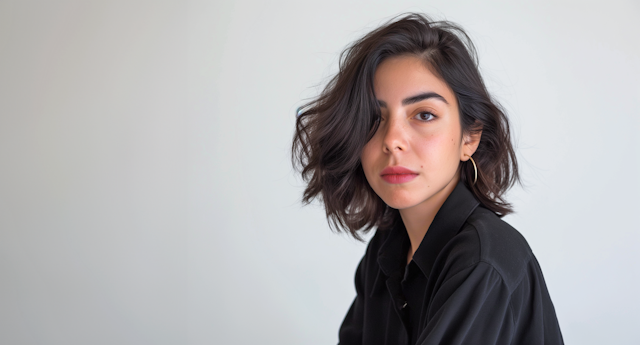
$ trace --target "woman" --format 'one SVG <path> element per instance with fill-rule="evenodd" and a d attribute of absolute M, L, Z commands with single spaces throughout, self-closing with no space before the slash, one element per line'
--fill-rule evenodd
<path fill-rule="evenodd" d="M 339 344 L 563 344 L 556 316 L 539 265 L 523 236 L 499 218 L 513 211 L 502 195 L 518 180 L 518 167 L 509 132 L 508 120 L 502 109 L 489 95 L 478 70 L 474 48 L 464 31 L 450 22 L 435 22 L 420 14 L 409 14 L 386 24 L 358 40 L 341 55 L 339 71 L 318 98 L 304 106 L 299 112 L 293 144 L 293 157 L 307 183 L 303 201 L 308 203 L 318 196 L 323 201 L 330 224 L 360 239 L 360 232 L 377 229 L 357 270 L 355 280 L 357 295 L 340 328 Z"/>

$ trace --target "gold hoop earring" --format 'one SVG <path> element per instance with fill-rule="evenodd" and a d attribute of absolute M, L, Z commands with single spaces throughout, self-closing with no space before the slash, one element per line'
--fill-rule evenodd
<path fill-rule="evenodd" d="M 469 156 L 469 158 L 471 161 L 473 165 L 474 169 L 474 178 L 473 185 L 475 185 L 477 181 L 477 176 L 478 172 L 477 167 L 475 162 L 471 156 Z"/>

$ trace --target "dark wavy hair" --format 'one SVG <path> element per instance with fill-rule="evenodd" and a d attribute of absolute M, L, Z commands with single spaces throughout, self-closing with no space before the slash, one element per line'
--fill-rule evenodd
<path fill-rule="evenodd" d="M 346 230 L 357 239 L 361 239 L 359 232 L 366 232 L 374 227 L 383 228 L 390 226 L 399 219 L 399 211 L 387 206 L 368 184 L 360 160 L 362 149 L 377 129 L 381 114 L 373 89 L 374 72 L 383 60 L 392 56 L 409 55 L 420 57 L 435 75 L 444 81 L 453 90 L 458 103 L 460 120 L 463 133 L 482 132 L 480 143 L 473 156 L 478 168 L 477 183 L 473 184 L 474 170 L 471 162 L 461 162 L 461 179 L 484 207 L 501 216 L 512 212 L 512 207 L 504 198 L 504 193 L 519 180 L 517 160 L 510 137 L 509 123 L 504 110 L 489 94 L 478 69 L 477 53 L 468 35 L 456 24 L 446 21 L 434 21 L 422 14 L 410 13 L 395 18 L 356 41 L 340 54 L 339 71 L 329 82 L 319 96 L 299 108 L 292 148 L 292 163 L 307 184 L 302 200 L 306 205 L 318 197 L 323 201 L 330 226 L 336 230 Z"/>

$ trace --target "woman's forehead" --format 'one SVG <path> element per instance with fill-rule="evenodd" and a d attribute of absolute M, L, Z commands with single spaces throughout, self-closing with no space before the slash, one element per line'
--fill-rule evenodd
<path fill-rule="evenodd" d="M 447 103 L 451 104 L 454 99 L 454 94 L 450 87 L 441 79 L 433 73 L 419 57 L 411 55 L 404 55 L 385 59 L 377 67 L 374 77 L 374 91 L 377 99 L 388 104 L 392 104 L 401 105 L 406 99 L 419 94 L 432 92 L 442 96 Z"/>

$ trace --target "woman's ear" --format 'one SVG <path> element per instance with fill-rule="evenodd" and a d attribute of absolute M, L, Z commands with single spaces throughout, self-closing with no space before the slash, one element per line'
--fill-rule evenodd
<path fill-rule="evenodd" d="M 461 150 L 461 154 L 460 161 L 467 161 L 476 151 L 480 142 L 481 137 L 482 133 L 482 128 L 465 134 L 463 134 Z"/>

